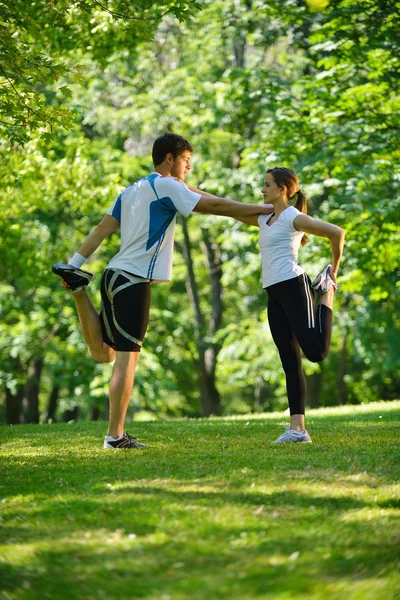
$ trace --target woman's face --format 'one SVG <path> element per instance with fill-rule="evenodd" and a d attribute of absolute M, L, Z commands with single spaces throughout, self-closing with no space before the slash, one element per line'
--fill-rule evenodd
<path fill-rule="evenodd" d="M 262 189 L 262 193 L 264 198 L 264 203 L 267 204 L 273 203 L 275 201 L 282 195 L 282 188 L 277 185 L 271 173 L 266 173 L 264 181 L 264 185 Z"/>

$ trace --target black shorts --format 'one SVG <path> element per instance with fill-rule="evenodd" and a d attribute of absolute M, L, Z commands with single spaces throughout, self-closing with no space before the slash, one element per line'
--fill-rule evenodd
<path fill-rule="evenodd" d="M 134 352 L 140 352 L 148 325 L 150 304 L 150 282 L 134 275 L 124 271 L 110 268 L 105 270 L 101 282 L 101 294 L 102 300 L 100 316 L 104 342 L 117 351 Z"/>

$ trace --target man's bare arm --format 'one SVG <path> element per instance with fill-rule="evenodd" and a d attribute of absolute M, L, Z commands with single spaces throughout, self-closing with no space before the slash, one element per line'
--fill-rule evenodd
<path fill-rule="evenodd" d="M 205 197 L 210 198 L 218 199 L 218 197 L 203 190 L 198 189 L 192 186 L 186 184 L 189 190 L 194 192 L 200 194 Z M 263 214 L 271 214 L 274 210 L 274 208 L 272 204 L 265 204 L 265 206 L 269 208 L 268 209 L 267 211 L 263 212 Z M 246 219 L 238 218 L 238 220 L 242 221 L 242 222 L 250 224 L 254 224 L 252 221 L 251 223 Z M 258 223 L 255 224 L 258 225 Z"/>
<path fill-rule="evenodd" d="M 120 223 L 117 219 L 107 214 L 92 232 L 87 237 L 81 245 L 77 252 L 85 258 L 89 258 L 100 245 L 104 239 L 110 235 L 119 227 Z"/>
<path fill-rule="evenodd" d="M 202 195 L 199 201 L 193 210 L 200 213 L 207 214 L 211 214 L 236 218 L 242 218 L 262 214 L 269 214 L 271 211 L 269 205 L 261 204 L 250 204 L 208 195 L 209 196 Z"/>
<path fill-rule="evenodd" d="M 235 217 L 236 220 L 246 224 L 251 225 L 258 227 L 259 227 L 259 224 L 258 219 L 260 215 L 258 214 L 256 215 L 252 215 L 244 217 Z"/>

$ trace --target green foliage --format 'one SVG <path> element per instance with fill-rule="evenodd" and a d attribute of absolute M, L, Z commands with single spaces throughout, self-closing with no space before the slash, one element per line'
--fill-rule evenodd
<path fill-rule="evenodd" d="M 320 404 L 397 398 L 399 387 L 397 338 L 399 334 L 397 266 L 399 253 L 399 133 L 398 36 L 399 2 L 376 1 L 315 3 L 224 1 L 194 2 L 132 3 L 120 0 L 102 10 L 98 3 L 65 3 L 3 4 L 4 70 L 20 96 L 41 115 L 28 114 L 10 83 L 0 86 L 0 97 L 6 104 L 5 136 L 17 142 L 0 147 L 0 208 L 4 223 L 0 232 L 0 256 L 2 332 L 0 377 L 4 392 L 26 384 L 29 363 L 36 354 L 45 358 L 41 395 L 42 419 L 54 381 L 61 384 L 60 408 L 78 403 L 84 416 L 95 403 L 105 412 L 108 367 L 92 366 L 78 331 L 76 316 L 50 269 L 52 263 L 66 260 L 103 215 L 120 189 L 151 171 L 150 153 L 153 140 L 165 129 L 186 135 L 194 145 L 193 169 L 189 182 L 216 194 L 248 201 L 261 201 L 260 190 L 265 167 L 281 163 L 296 169 L 308 194 L 310 215 L 336 223 L 346 229 L 346 243 L 336 303 L 331 356 L 321 365 L 304 364 L 307 374 L 321 374 Z M 204 256 L 203 231 L 220 250 L 223 262 L 223 318 L 219 331 L 205 342 L 219 349 L 217 375 L 224 413 L 282 408 L 286 401 L 283 374 L 266 323 L 266 297 L 261 288 L 256 230 L 228 219 L 193 215 L 188 224 L 201 307 L 207 326 L 212 312 L 210 272 Z M 178 227 L 174 279 L 170 286 L 154 286 L 150 325 L 136 380 L 135 401 L 139 408 L 165 416 L 200 414 L 195 316 L 186 294 L 187 271 L 182 255 L 182 232 Z M 301 250 L 300 261 L 312 277 L 329 258 L 328 243 L 314 238 Z M 98 277 L 119 244 L 116 234 L 93 256 L 88 267 Z M 96 284 L 91 286 L 97 308 L 100 302 Z M 59 123 L 52 131 L 42 127 L 45 122 Z"/>
<path fill-rule="evenodd" d="M 0 4 L 0 102 L 3 117 L 0 123 L 0 135 L 13 142 L 23 143 L 28 140 L 30 131 L 42 130 L 44 134 L 51 133 L 59 128 L 68 128 L 74 116 L 74 107 L 69 104 L 72 94 L 70 87 L 62 83 L 62 78 L 82 81 L 80 64 L 76 62 L 76 56 L 89 51 L 98 63 L 105 65 L 108 57 L 115 52 L 122 49 L 134 53 L 138 43 L 152 38 L 162 17 L 172 15 L 181 21 L 189 20 L 198 10 L 199 2 L 186 0 L 164 1 L 145 0 L 133 3 L 128 0 L 119 0 L 98 2 L 62 0 L 55 3 L 41 0 L 28 4 L 22 0 L 3 0 Z"/>

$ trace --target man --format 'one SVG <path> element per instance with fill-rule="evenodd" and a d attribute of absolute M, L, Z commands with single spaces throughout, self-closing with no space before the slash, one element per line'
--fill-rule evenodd
<path fill-rule="evenodd" d="M 271 206 L 247 204 L 221 198 L 193 189 L 189 190 L 183 182 L 191 167 L 190 161 L 193 148 L 187 140 L 176 134 L 169 133 L 161 136 L 154 143 L 152 154 L 155 171 L 148 176 L 136 182 L 121 193 L 97 227 L 91 232 L 67 265 L 58 264 L 53 266 L 53 272 L 62 277 L 64 287 L 71 290 L 76 306 L 83 335 L 91 355 L 97 362 L 111 362 L 115 359 L 109 390 L 110 409 L 108 431 L 104 441 L 104 448 L 139 448 L 145 446 L 124 431 L 124 422 L 133 387 L 135 371 L 148 323 L 150 303 L 150 283 L 171 281 L 175 221 L 177 212 L 186 217 L 193 211 L 209 214 L 238 217 L 271 212 Z M 93 275 L 79 268 L 114 230 L 121 228 L 121 249 L 111 260 L 102 276 L 101 287 L 102 304 L 99 316 L 91 302 L 85 288 Z"/>

